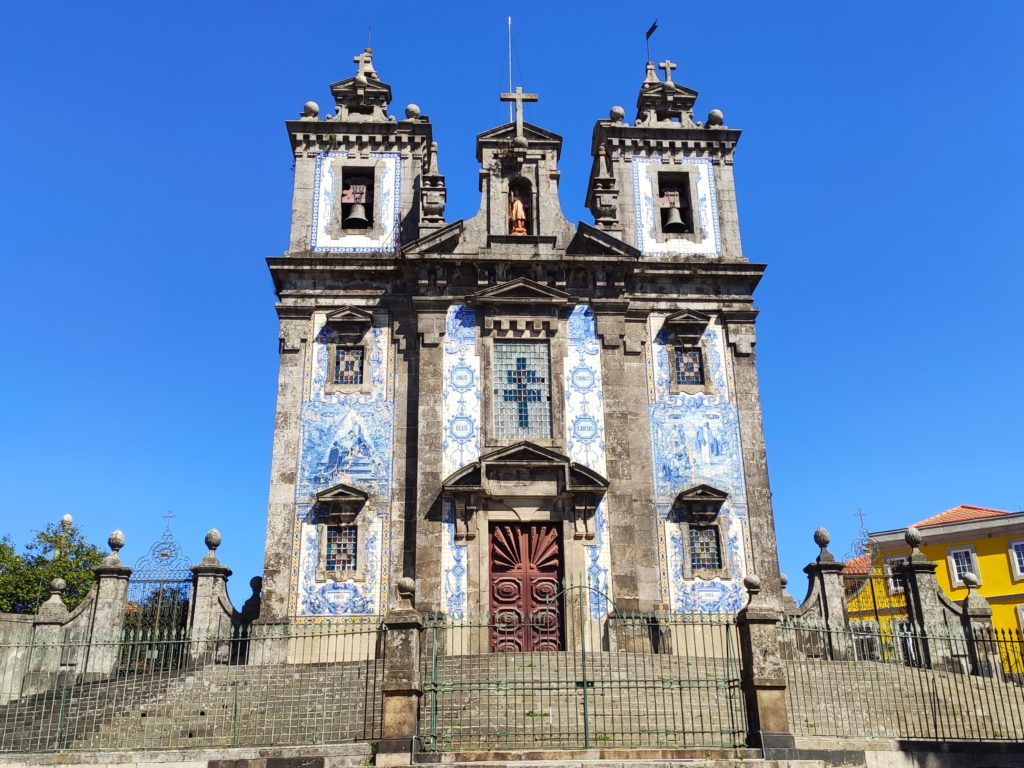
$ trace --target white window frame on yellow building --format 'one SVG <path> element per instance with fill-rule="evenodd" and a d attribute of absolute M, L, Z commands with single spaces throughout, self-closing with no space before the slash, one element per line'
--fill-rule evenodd
<path fill-rule="evenodd" d="M 1024 539 L 1010 540 L 1008 546 L 1008 555 L 1010 562 L 1010 568 L 1013 581 L 1019 581 L 1024 580 L 1024 572 L 1021 568 L 1017 557 L 1016 550 L 1017 545 L 1024 548 Z"/>
<path fill-rule="evenodd" d="M 964 587 L 965 585 L 957 570 L 954 555 L 955 552 L 968 552 L 970 557 L 970 566 L 969 571 L 974 573 L 978 577 L 979 585 L 982 583 L 982 576 L 979 572 L 979 568 L 977 556 L 974 544 L 959 544 L 953 546 L 947 547 L 946 554 L 946 561 L 951 585 L 955 587 Z"/>

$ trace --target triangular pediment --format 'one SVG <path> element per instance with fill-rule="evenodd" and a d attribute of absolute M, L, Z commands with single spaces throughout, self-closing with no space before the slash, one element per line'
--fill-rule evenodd
<path fill-rule="evenodd" d="M 354 504 L 365 503 L 368 498 L 368 493 L 362 489 L 342 483 L 339 483 L 316 494 L 316 501 L 320 504 Z"/>
<path fill-rule="evenodd" d="M 577 231 L 567 249 L 569 254 L 603 255 L 618 256 L 638 261 L 642 253 L 633 246 L 583 221 L 578 222 Z"/>
<path fill-rule="evenodd" d="M 486 288 L 467 297 L 467 304 L 528 304 L 567 305 L 572 301 L 570 295 L 557 289 L 542 285 L 524 277 L 520 277 L 510 281 Z"/>
<path fill-rule="evenodd" d="M 664 321 L 665 327 L 682 343 L 688 345 L 696 345 L 711 321 L 711 316 L 691 309 L 682 309 L 668 316 Z"/>
<path fill-rule="evenodd" d="M 387 84 L 381 82 L 377 79 L 370 77 L 365 77 L 361 78 L 354 76 L 330 84 L 330 92 L 336 97 L 343 94 L 348 94 L 358 92 L 385 94 L 388 102 L 391 102 L 391 87 Z"/>
<path fill-rule="evenodd" d="M 480 464 L 508 464 L 537 463 L 567 465 L 570 461 L 568 457 L 550 449 L 540 446 L 528 441 L 522 441 L 512 445 L 498 449 L 480 458 Z"/>
<path fill-rule="evenodd" d="M 728 497 L 728 493 L 707 484 L 699 484 L 683 491 L 678 494 L 676 498 L 676 503 L 688 503 L 697 502 L 701 503 L 714 502 L 723 503 Z"/>
<path fill-rule="evenodd" d="M 327 313 L 326 318 L 326 322 L 330 324 L 335 323 L 357 323 L 369 325 L 372 324 L 372 314 L 367 310 L 357 307 L 345 305 Z"/>
<path fill-rule="evenodd" d="M 512 122 L 485 131 L 477 135 L 477 141 L 510 140 L 516 136 L 516 124 Z M 523 134 L 527 141 L 547 141 L 562 142 L 562 136 L 524 121 L 523 126 Z"/>
<path fill-rule="evenodd" d="M 402 256 L 409 256 L 428 253 L 449 253 L 462 236 L 465 222 L 461 219 L 438 230 L 402 246 Z"/>
<path fill-rule="evenodd" d="M 609 481 L 593 469 L 577 462 L 570 462 L 570 490 L 595 489 L 606 489 L 609 485 Z"/>

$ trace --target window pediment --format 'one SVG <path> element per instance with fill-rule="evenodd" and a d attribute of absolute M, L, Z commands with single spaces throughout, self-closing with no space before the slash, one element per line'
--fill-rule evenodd
<path fill-rule="evenodd" d="M 372 325 L 373 320 L 371 312 L 359 307 L 343 306 L 327 313 L 325 320 L 325 332 L 332 342 L 347 344 L 358 344 Z"/>
<path fill-rule="evenodd" d="M 683 309 L 668 316 L 664 321 L 664 326 L 669 332 L 673 340 L 683 345 L 690 346 L 696 345 L 707 328 L 711 319 L 709 315 L 689 309 Z"/>
<path fill-rule="evenodd" d="M 520 277 L 495 286 L 491 286 L 466 297 L 467 304 L 474 306 L 523 306 L 534 308 L 539 306 L 556 307 L 568 306 L 573 300 L 568 293 L 543 285 L 524 277 Z"/>
<path fill-rule="evenodd" d="M 728 493 L 707 484 L 700 484 L 679 492 L 673 503 L 673 512 L 678 515 L 682 515 L 701 520 L 712 520 L 717 517 L 723 504 L 728 498 Z"/>

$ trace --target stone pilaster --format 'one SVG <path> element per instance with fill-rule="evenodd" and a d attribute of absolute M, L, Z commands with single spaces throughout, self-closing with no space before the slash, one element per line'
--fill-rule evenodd
<path fill-rule="evenodd" d="M 376 766 L 394 766 L 411 764 L 419 719 L 419 703 L 423 690 L 420 675 L 420 637 L 423 626 L 421 617 L 413 605 L 417 584 L 412 578 L 404 577 L 396 582 L 395 589 L 398 598 L 396 608 L 385 617 L 385 647 L 383 685 L 382 738 L 377 745 Z"/>
<path fill-rule="evenodd" d="M 38 609 L 34 619 L 32 642 L 32 655 L 24 681 L 22 692 L 24 696 L 52 687 L 60 670 L 64 636 L 64 626 L 71 617 L 62 597 L 67 582 L 60 578 L 54 578 L 50 585 L 51 595 Z"/>
<path fill-rule="evenodd" d="M 289 595 L 295 515 L 295 494 L 297 481 L 304 360 L 308 339 L 308 318 L 282 317 L 280 333 L 280 361 L 265 545 L 264 590 L 261 623 L 286 623 L 290 614 Z"/>
<path fill-rule="evenodd" d="M 204 536 L 208 552 L 199 564 L 191 568 L 193 576 L 193 591 L 190 615 L 190 658 L 197 663 L 208 663 L 227 660 L 232 623 L 230 603 L 227 596 L 227 581 L 232 572 L 217 559 L 215 551 L 221 542 L 221 535 L 217 529 L 212 529 Z"/>
<path fill-rule="evenodd" d="M 788 712 L 785 696 L 786 680 L 779 648 L 778 624 L 781 620 L 780 610 L 763 595 L 760 577 L 751 573 L 743 579 L 749 596 L 748 604 L 737 614 L 742 660 L 742 682 L 748 718 L 748 746 L 763 748 L 766 758 L 772 758 L 771 750 L 788 749 L 794 747 L 794 739 L 790 730 Z"/>
<path fill-rule="evenodd" d="M 761 578 L 765 586 L 762 599 L 776 610 L 782 610 L 782 591 L 779 579 L 777 545 L 767 464 L 755 353 L 755 334 L 752 318 L 745 324 L 727 318 L 728 339 L 732 353 L 734 390 L 738 411 L 747 502 L 750 537 L 752 548 L 753 569 Z"/>
<path fill-rule="evenodd" d="M 667 597 L 661 594 L 657 527 L 659 523 L 654 501 L 651 470 L 652 458 L 645 355 L 648 334 L 645 312 L 632 318 L 624 306 L 619 312 L 596 305 L 595 310 L 597 332 L 602 341 L 602 377 L 604 393 L 605 434 L 619 437 L 606 440 L 608 491 L 606 497 L 610 546 L 612 594 L 618 608 L 629 613 L 655 611 Z"/>
<path fill-rule="evenodd" d="M 106 557 L 101 565 L 93 569 L 95 580 L 95 594 L 90 633 L 90 647 L 85 669 L 86 674 L 109 675 L 115 671 L 119 659 L 129 582 L 132 569 L 124 565 L 118 554 L 125 541 L 123 532 L 115 530 L 107 540 L 112 552 Z"/>

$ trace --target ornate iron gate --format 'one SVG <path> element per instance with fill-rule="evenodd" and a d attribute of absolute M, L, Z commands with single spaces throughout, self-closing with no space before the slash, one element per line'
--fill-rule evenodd
<path fill-rule="evenodd" d="M 476 749 L 630 747 L 740 747 L 746 740 L 746 720 L 740 680 L 740 656 L 735 620 L 733 615 L 631 614 L 616 610 L 606 596 L 588 587 L 568 586 L 551 595 L 546 604 L 561 611 L 565 624 L 559 649 L 493 653 L 493 637 L 548 637 L 549 623 L 545 613 L 513 614 L 510 621 L 500 612 L 475 616 L 426 616 L 425 649 L 425 700 L 421 712 L 424 750 L 438 752 Z M 608 613 L 594 613 L 594 605 L 608 605 Z"/>

